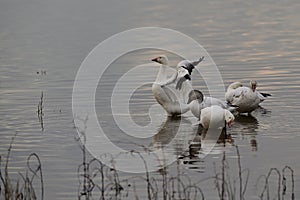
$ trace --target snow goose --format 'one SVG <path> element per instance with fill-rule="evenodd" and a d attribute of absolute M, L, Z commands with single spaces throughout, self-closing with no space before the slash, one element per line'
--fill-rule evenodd
<path fill-rule="evenodd" d="M 200 117 L 201 110 L 204 108 L 209 107 L 213 105 L 217 105 L 223 108 L 223 109 L 227 109 L 232 112 L 236 110 L 237 108 L 226 103 L 226 102 L 216 98 L 212 97 L 208 97 L 204 96 L 202 92 L 198 90 L 193 90 L 189 93 L 188 97 L 189 95 L 188 103 L 191 111 L 194 116 L 198 118 Z"/>
<path fill-rule="evenodd" d="M 168 80 L 167 77 L 166 70 L 168 66 L 168 59 L 166 56 L 162 55 L 151 60 L 160 64 L 161 64 L 156 80 L 152 86 L 152 91 L 154 96 L 156 100 L 166 111 L 170 116 L 174 116 L 182 114 L 188 111 L 189 107 L 185 99 L 187 98 L 185 94 L 191 91 L 192 87 L 190 81 L 191 80 L 190 76 L 195 66 L 203 60 L 203 56 L 199 61 L 192 62 L 185 60 L 178 63 L 176 72 Z M 170 84 L 175 83 L 174 87 Z M 182 83 L 187 82 L 184 84 Z"/>
<path fill-rule="evenodd" d="M 232 105 L 238 106 L 237 111 L 240 113 L 250 113 L 259 107 L 259 104 L 264 101 L 266 97 L 271 96 L 271 94 L 258 92 L 256 89 L 257 85 L 256 81 L 252 80 L 251 82 L 250 80 L 250 87 L 246 87 L 244 86 L 239 82 L 235 82 L 230 85 L 229 86 L 226 93 L 225 94 L 225 98 L 228 103 Z"/>
<path fill-rule="evenodd" d="M 214 106 L 207 107 L 203 109 L 202 110 L 200 116 L 200 123 L 204 129 L 212 128 L 213 129 L 221 129 L 226 128 L 226 125 L 228 125 L 228 127 L 231 127 L 232 123 L 233 122 L 235 118 L 231 112 L 217 105 L 212 105 Z"/>

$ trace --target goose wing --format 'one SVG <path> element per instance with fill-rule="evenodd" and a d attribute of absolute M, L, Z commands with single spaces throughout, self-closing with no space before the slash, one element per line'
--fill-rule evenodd
<path fill-rule="evenodd" d="M 191 74 L 193 69 L 189 68 L 191 69 L 188 69 L 185 67 L 182 66 L 178 68 L 178 75 L 177 79 L 176 88 L 177 89 L 181 90 L 183 82 L 188 81 L 186 80 L 191 81 Z"/>
<path fill-rule="evenodd" d="M 239 88 L 229 91 L 226 100 L 229 104 L 234 105 L 239 105 L 237 104 L 241 102 L 239 101 L 243 101 L 241 100 L 246 96 L 250 89 L 251 88 L 243 87 L 239 87 Z"/>

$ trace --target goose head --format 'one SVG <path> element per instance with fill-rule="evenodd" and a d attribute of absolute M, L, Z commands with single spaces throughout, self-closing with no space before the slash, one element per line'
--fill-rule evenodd
<path fill-rule="evenodd" d="M 233 114 L 229 111 L 225 109 L 225 120 L 229 128 L 231 127 L 233 122 L 235 118 Z"/>
<path fill-rule="evenodd" d="M 162 55 L 160 56 L 159 56 L 155 58 L 151 59 L 151 61 L 156 62 L 163 65 L 168 65 L 169 61 L 168 63 L 168 59 L 167 56 L 163 55 Z"/>
<path fill-rule="evenodd" d="M 195 100 L 198 100 L 199 103 L 203 102 L 204 96 L 202 92 L 198 90 L 193 90 L 189 93 L 188 98 L 188 102 L 187 102 L 188 104 Z"/>
<path fill-rule="evenodd" d="M 253 92 L 255 91 L 257 86 L 257 82 L 255 80 L 251 80 L 250 82 L 250 86 Z"/>

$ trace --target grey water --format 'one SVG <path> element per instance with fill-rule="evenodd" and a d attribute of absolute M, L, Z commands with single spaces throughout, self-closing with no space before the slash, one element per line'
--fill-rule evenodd
<path fill-rule="evenodd" d="M 25 170 L 27 156 L 33 152 L 38 154 L 42 162 L 45 186 L 45 199 L 76 199 L 78 190 L 77 168 L 82 161 L 81 149 L 75 139 L 77 133 L 74 127 L 72 108 L 72 97 L 73 85 L 77 71 L 87 55 L 97 44 L 111 36 L 127 29 L 149 26 L 169 28 L 182 32 L 199 42 L 208 52 L 218 67 L 226 86 L 237 80 L 247 84 L 252 79 L 257 79 L 259 91 L 270 92 L 273 96 L 262 104 L 263 109 L 256 110 L 250 117 L 242 116 L 237 118 L 232 128 L 228 130 L 235 144 L 239 145 L 243 168 L 249 168 L 251 177 L 246 195 L 247 199 L 255 199 L 256 191 L 254 186 L 258 177 L 267 173 L 270 168 L 282 169 L 286 164 L 294 168 L 296 196 L 300 196 L 300 145 L 300 123 L 300 70 L 299 66 L 300 40 L 300 3 L 296 0 L 275 1 L 267 0 L 259 1 L 223 0 L 201 1 L 140 1 L 136 0 L 120 1 L 89 1 L 67 0 L 63 1 L 11 0 L 0 0 L 0 154 L 5 155 L 12 137 L 17 133 L 10 159 L 10 171 L 14 175 Z M 165 118 L 157 127 L 158 133 L 152 138 L 140 139 L 131 143 L 110 120 L 106 102 L 114 83 L 113 81 L 135 65 L 146 63 L 154 56 L 164 53 L 168 55 L 172 64 L 176 64 L 180 59 L 171 53 L 153 49 L 128 54 L 121 57 L 113 63 L 106 76 L 99 83 L 95 99 L 99 118 L 104 124 L 106 131 L 111 134 L 111 140 L 128 150 L 136 147 L 136 142 L 145 146 L 153 144 L 153 139 L 167 145 L 176 135 L 174 131 L 178 125 L 177 121 Z M 180 164 L 195 181 L 214 175 L 213 163 L 221 162 L 223 147 L 218 146 L 204 159 L 193 158 Z M 137 90 L 130 102 L 132 117 L 137 124 L 144 125 L 149 122 L 148 110 L 151 105 L 156 104 L 151 92 L 151 85 L 147 84 Z M 176 139 L 179 144 L 168 147 L 168 151 L 176 155 L 184 150 L 192 135 L 192 117 L 188 116 L 182 120 L 186 128 Z M 200 74 L 194 73 L 193 84 L 207 95 L 209 92 Z M 215 199 L 217 195 L 214 191 L 213 183 L 200 185 L 204 189 L 207 199 Z M 37 115 L 37 108 L 42 91 L 44 95 L 43 125 Z M 235 163 L 237 158 L 233 147 L 228 143 L 225 148 L 230 163 Z M 164 38 L 148 38 L 152 40 L 164 40 Z M 154 79 L 156 74 L 148 75 Z"/>

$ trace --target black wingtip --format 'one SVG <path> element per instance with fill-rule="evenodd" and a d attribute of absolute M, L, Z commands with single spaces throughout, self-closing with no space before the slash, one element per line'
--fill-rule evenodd
<path fill-rule="evenodd" d="M 265 97 L 273 96 L 271 94 L 267 93 L 261 93 L 261 92 L 259 93 Z"/>

